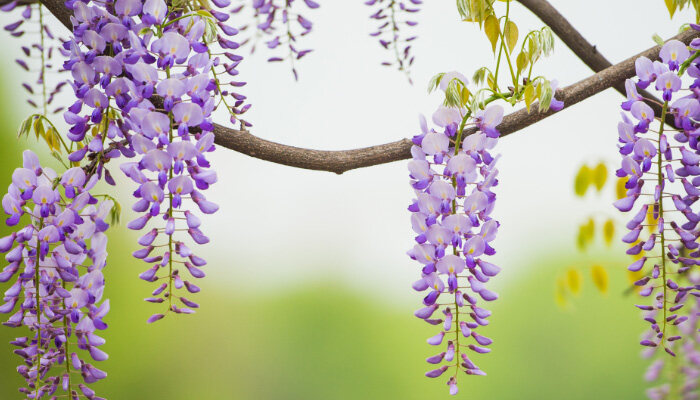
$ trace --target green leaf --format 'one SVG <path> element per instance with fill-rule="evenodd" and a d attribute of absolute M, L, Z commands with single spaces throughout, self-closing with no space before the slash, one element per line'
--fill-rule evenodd
<path fill-rule="evenodd" d="M 490 74 L 489 68 L 485 67 L 481 67 L 473 74 L 472 79 L 477 86 L 484 82 L 487 74 Z"/>
<path fill-rule="evenodd" d="M 462 19 L 464 20 L 468 19 L 469 15 L 469 5 L 467 0 L 456 0 L 456 3 L 458 11 Z"/>
<path fill-rule="evenodd" d="M 456 80 L 452 80 L 448 85 L 445 91 L 445 100 L 444 102 L 446 106 L 455 108 L 456 107 L 462 107 L 462 97 L 461 84 Z"/>
<path fill-rule="evenodd" d="M 555 43 L 553 31 L 548 26 L 544 26 L 540 31 L 539 40 L 540 38 L 540 46 L 545 57 L 548 57 L 553 52 Z"/>
<path fill-rule="evenodd" d="M 589 187 L 592 182 L 592 171 L 587 165 L 583 165 L 579 170 L 575 178 L 574 184 L 575 194 L 581 197 L 585 195 Z"/>
<path fill-rule="evenodd" d="M 598 192 L 600 192 L 604 186 L 607 180 L 608 174 L 607 166 L 603 163 L 599 163 L 595 168 L 592 175 L 592 180 Z"/>
<path fill-rule="evenodd" d="M 512 21 L 510 20 L 505 24 L 504 33 L 505 40 L 509 50 L 509 54 L 512 53 L 517 43 L 519 34 L 517 25 Z"/>
<path fill-rule="evenodd" d="M 431 78 L 428 85 L 428 93 L 432 93 L 434 91 L 438 88 L 442 78 L 444 75 L 444 73 L 439 73 Z"/>
<path fill-rule="evenodd" d="M 32 121 L 34 117 L 30 116 L 22 122 L 18 131 L 17 137 L 20 138 L 23 136 L 28 136 L 29 133 L 32 127 Z"/>
<path fill-rule="evenodd" d="M 500 25 L 497 17 L 493 15 L 489 15 L 486 19 L 484 23 L 484 31 L 492 46 L 492 50 L 495 54 L 500 32 Z"/>
<path fill-rule="evenodd" d="M 657 33 L 653 34 L 652 39 L 657 45 L 662 46 L 664 45 L 664 41 Z"/>
<path fill-rule="evenodd" d="M 121 206 L 119 202 L 114 199 L 115 198 L 109 197 L 113 201 L 113 205 L 110 211 L 110 225 L 114 226 L 119 224 L 121 215 Z"/>
<path fill-rule="evenodd" d="M 551 85 L 549 81 L 546 81 L 538 86 L 539 98 L 539 112 L 545 112 L 549 109 L 553 95 Z"/>
<path fill-rule="evenodd" d="M 208 11 L 205 9 L 200 9 L 196 11 L 196 14 L 207 18 L 214 18 L 212 14 Z"/>

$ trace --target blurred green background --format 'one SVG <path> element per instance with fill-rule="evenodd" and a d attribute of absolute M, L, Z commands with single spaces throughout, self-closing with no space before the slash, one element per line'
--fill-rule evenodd
<path fill-rule="evenodd" d="M 106 275 L 109 283 L 106 295 L 112 302 L 105 348 L 111 359 L 97 366 L 109 372 L 109 378 L 93 387 L 100 395 L 113 400 L 132 399 L 204 400 L 213 399 L 402 399 L 449 398 L 444 378 L 430 380 L 422 376 L 428 367 L 423 358 L 438 352 L 424 342 L 437 331 L 411 315 L 419 305 L 421 296 L 416 293 L 412 301 L 395 301 L 388 305 L 384 294 L 358 291 L 333 278 L 333 268 L 353 268 L 342 261 L 328 267 L 328 278 L 281 289 L 222 287 L 203 281 L 203 290 L 196 300 L 204 306 L 196 315 L 170 319 L 148 326 L 145 321 L 155 308 L 141 301 L 153 287 L 135 278 L 143 267 L 128 255 L 135 249 L 125 226 L 117 226 L 110 235 L 110 255 Z M 519 260 L 519 277 L 500 287 L 501 299 L 494 304 L 491 325 L 483 331 L 495 341 L 492 354 L 473 358 L 489 375 L 485 377 L 460 376 L 460 399 L 637 399 L 643 397 L 642 375 L 646 362 L 640 360 L 637 339 L 644 326 L 632 308 L 633 298 L 622 295 L 628 281 L 623 271 L 624 259 L 609 259 L 610 252 L 585 256 L 600 262 L 610 271 L 611 287 L 606 295 L 595 289 L 588 274 L 581 295 L 571 298 L 565 310 L 554 302 L 555 276 L 577 259 L 580 254 L 555 254 L 544 246 L 538 257 Z M 6 139 L 0 147 L 0 182 L 5 189 L 11 172 L 21 161 L 21 149 L 36 143 L 17 143 L 13 138 L 22 115 L 15 109 L 9 93 L 17 93 L 14 82 L 0 82 L 0 127 Z M 20 398 L 16 388 L 23 383 L 14 370 L 19 361 L 7 345 L 0 362 L 0 399 Z M 1 326 L 0 344 L 25 333 Z M 264 272 L 272 275 L 275 266 Z"/>

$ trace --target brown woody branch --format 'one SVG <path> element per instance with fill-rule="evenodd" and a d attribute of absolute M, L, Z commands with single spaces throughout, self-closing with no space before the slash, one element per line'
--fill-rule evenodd
<path fill-rule="evenodd" d="M 246 131 L 229 128 L 215 124 L 215 142 L 219 145 L 252 157 L 276 163 L 300 168 L 333 172 L 340 174 L 349 170 L 410 158 L 411 141 L 407 139 L 371 147 L 342 151 L 329 151 L 305 149 L 276 143 L 259 138 Z M 595 48 L 586 42 L 556 10 L 544 0 L 518 0 L 544 20 L 581 59 L 593 69 L 599 72 L 581 81 L 557 91 L 556 97 L 565 102 L 565 107 L 569 107 L 610 87 L 622 88 L 625 80 L 635 75 L 634 61 L 641 56 L 657 60 L 660 46 L 653 47 L 616 65 L 612 65 L 600 55 L 596 56 Z M 498 128 L 502 136 L 513 133 L 554 114 L 550 111 L 542 112 L 535 111 L 528 113 L 524 108 L 506 116 Z M 67 28 L 71 28 L 70 11 L 64 7 L 63 0 L 40 0 Z M 687 43 L 700 35 L 695 31 L 686 31 L 673 38 Z M 476 132 L 474 127 L 465 132 L 469 134 Z M 532 109 L 538 110 L 535 104 Z"/>
<path fill-rule="evenodd" d="M 613 65 L 597 50 L 596 46 L 587 41 L 571 24 L 562 14 L 546 0 L 516 0 L 534 14 L 548 26 L 567 46 L 580 59 L 595 72 L 599 72 Z M 662 101 L 658 99 L 652 94 L 645 90 L 639 90 L 639 94 L 645 98 L 648 105 L 654 110 L 656 115 L 662 115 Z M 626 92 L 624 82 L 613 85 L 614 89 L 624 96 L 626 96 Z M 673 126 L 673 116 L 668 113 L 666 123 Z"/>

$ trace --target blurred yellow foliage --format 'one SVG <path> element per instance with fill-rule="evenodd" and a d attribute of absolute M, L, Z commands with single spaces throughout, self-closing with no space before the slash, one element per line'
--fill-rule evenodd
<path fill-rule="evenodd" d="M 615 230 L 615 225 L 613 220 L 611 219 L 607 219 L 603 226 L 603 234 L 604 240 L 607 246 L 613 245 L 612 244 L 614 238 Z"/>
<path fill-rule="evenodd" d="M 583 277 L 580 271 L 574 268 L 570 268 L 567 272 L 566 279 L 567 286 L 571 293 L 577 295 L 581 292 Z"/>
<path fill-rule="evenodd" d="M 608 176 L 608 172 L 607 168 L 605 164 L 601 162 L 595 168 L 592 172 L 592 180 L 598 192 L 602 190 L 605 185 Z"/>
<path fill-rule="evenodd" d="M 625 178 L 620 178 L 617 180 L 616 187 L 616 199 L 621 199 L 625 197 L 626 195 L 626 190 L 625 185 L 628 179 L 627 177 L 623 177 Z"/>
<path fill-rule="evenodd" d="M 594 265 L 591 269 L 591 274 L 593 281 L 596 287 L 603 293 L 607 293 L 609 285 L 609 276 L 607 271 L 602 266 L 598 265 Z"/>

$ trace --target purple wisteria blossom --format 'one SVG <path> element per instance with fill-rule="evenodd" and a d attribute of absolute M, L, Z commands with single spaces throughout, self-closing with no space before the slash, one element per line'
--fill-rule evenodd
<path fill-rule="evenodd" d="M 102 269 L 106 266 L 107 224 L 104 220 L 112 206 L 111 200 L 99 203 L 88 191 L 97 183 L 97 176 L 88 177 L 80 167 L 68 169 L 60 178 L 53 169 L 41 167 L 36 154 L 25 150 L 23 167 L 15 170 L 7 193 L 2 200 L 3 208 L 8 217 L 5 224 L 15 228 L 12 234 L 0 239 L 0 248 L 9 264 L 0 273 L 0 282 L 15 281 L 5 293 L 0 312 L 11 315 L 4 325 L 11 327 L 27 327 L 31 332 L 30 336 L 17 338 L 12 343 L 17 349 L 13 352 L 23 358 L 23 364 L 16 369 L 26 380 L 27 386 L 19 390 L 29 399 L 38 399 L 51 396 L 55 397 L 101 399 L 86 385 L 107 377 L 106 373 L 93 366 L 86 355 L 95 361 L 104 361 L 108 356 L 99 347 L 106 342 L 97 332 L 107 328 L 104 318 L 109 310 L 109 300 L 103 300 L 104 280 Z"/>
<path fill-rule="evenodd" d="M 377 30 L 371 33 L 370 36 L 377 38 L 380 44 L 383 48 L 392 52 L 394 60 L 382 62 L 382 65 L 389 66 L 394 66 L 400 71 L 404 71 L 408 77 L 410 68 L 414 61 L 414 57 L 411 52 L 411 44 L 417 37 L 413 35 L 404 37 L 402 32 L 415 26 L 419 23 L 412 19 L 414 14 L 420 11 L 419 7 L 423 4 L 423 0 L 409 0 L 405 1 L 385 0 L 366 0 L 364 4 L 376 8 L 376 11 L 370 15 L 370 18 L 378 22 Z"/>
<path fill-rule="evenodd" d="M 32 83 L 22 81 L 21 85 L 27 93 L 27 101 L 32 108 L 36 109 L 45 116 L 50 113 L 58 113 L 64 110 L 63 106 L 55 106 L 49 110 L 56 96 L 67 83 L 62 79 L 58 79 L 53 83 L 48 81 L 49 73 L 55 73 L 64 72 L 59 64 L 54 64 L 55 53 L 59 52 L 64 57 L 68 53 L 62 48 L 57 46 L 58 41 L 63 43 L 64 39 L 56 38 L 44 20 L 45 9 L 41 4 L 18 6 L 18 1 L 12 1 L 0 7 L 0 11 L 18 14 L 18 20 L 3 27 L 13 38 L 21 38 L 22 42 L 21 48 L 23 56 L 14 61 L 25 71 L 37 71 L 37 79 Z"/>
<path fill-rule="evenodd" d="M 644 352 L 647 357 L 657 355 L 659 348 L 674 357 L 679 350 L 686 354 L 684 337 L 690 333 L 690 341 L 694 340 L 696 328 L 687 329 L 688 319 L 696 316 L 689 314 L 691 307 L 684 307 L 686 302 L 696 303 L 700 293 L 696 284 L 688 280 L 690 268 L 698 263 L 698 243 L 700 215 L 695 206 L 700 194 L 700 157 L 697 119 L 700 115 L 699 91 L 692 84 L 687 90 L 680 75 L 682 64 L 691 57 L 688 48 L 681 42 L 673 40 L 664 45 L 660 54 L 662 62 L 641 58 L 636 61 L 638 81 L 628 80 L 626 84 L 628 100 L 622 104 L 622 109 L 629 112 L 618 125 L 619 151 L 622 156 L 621 168 L 617 170 L 617 176 L 626 179 L 626 196 L 615 203 L 615 207 L 624 212 L 632 212 L 633 216 L 626 226 L 630 230 L 621 240 L 631 245 L 627 253 L 637 259 L 627 267 L 631 271 L 643 271 L 644 277 L 636 282 L 640 295 L 650 300 L 636 306 L 644 312 L 644 319 L 652 328 L 644 334 L 640 344 L 649 348 Z M 637 88 L 654 87 L 664 99 L 664 112 L 673 117 L 675 127 L 661 124 L 666 115 L 657 115 L 639 94 Z M 655 380 L 666 361 L 661 357 L 651 365 L 647 376 L 648 380 Z M 666 399 L 670 387 L 662 386 L 648 391 L 650 399 Z M 692 62 L 686 70 L 693 78 L 698 68 L 697 62 Z M 652 216 L 653 223 L 649 223 L 648 214 Z"/>
<path fill-rule="evenodd" d="M 497 160 L 491 153 L 499 135 L 495 128 L 501 121 L 504 112 L 500 106 L 493 105 L 477 113 L 473 123 L 480 129 L 458 142 L 458 126 L 462 118 L 462 110 L 440 108 L 433 117 L 443 129 L 439 131 L 428 129 L 425 119 L 421 117 L 422 134 L 413 138 L 412 159 L 408 165 L 412 186 L 417 196 L 409 207 L 416 244 L 407 254 L 421 264 L 421 278 L 412 285 L 416 291 L 426 292 L 422 307 L 414 314 L 430 324 L 440 326 L 441 331 L 427 340 L 430 345 L 442 347 L 442 351 L 426 360 L 436 366 L 425 374 L 429 377 L 439 377 L 448 371 L 447 383 L 451 394 L 457 394 L 457 382 L 460 370 L 469 375 L 485 375 L 472 358 L 476 355 L 490 352 L 491 339 L 478 333 L 479 327 L 487 325 L 491 312 L 482 307 L 482 303 L 496 300 L 498 295 L 487 288 L 487 282 L 501 271 L 499 267 L 487 261 L 484 257 L 496 254 L 492 244 L 500 224 L 491 217 L 497 195 L 491 190 L 498 184 L 496 164 Z M 454 114 L 452 118 L 444 117 Z"/>
<path fill-rule="evenodd" d="M 239 31 L 224 25 L 231 15 L 214 9 L 205 10 L 214 18 L 190 8 L 171 8 L 162 0 L 116 0 L 113 8 L 80 0 L 67 3 L 74 11 L 74 40 L 65 46 L 72 54 L 65 67 L 72 72 L 74 93 L 78 99 L 64 115 L 71 127 L 68 138 L 84 145 L 70 156 L 72 161 L 78 161 L 87 156 L 97 161 L 95 173 L 114 183 L 104 163 L 119 156 L 136 157 L 136 161 L 122 163 L 120 168 L 135 184 L 133 211 L 143 214 L 128 224 L 128 228 L 147 232 L 138 241 L 142 247 L 132 255 L 151 265 L 139 278 L 151 282 L 163 282 L 146 301 L 166 304 L 165 313 L 154 314 L 148 322 L 159 320 L 168 312 L 192 313 L 199 305 L 174 292 L 182 288 L 194 294 L 200 289 L 187 279 L 205 277 L 202 268 L 207 262 L 195 254 L 193 244 L 206 244 L 209 240 L 202 231 L 193 207 L 205 214 L 214 213 L 218 208 L 201 193 L 218 180 L 205 155 L 214 150 L 212 115 L 220 101 L 231 113 L 233 123 L 248 109 L 244 96 L 223 88 L 243 86 L 243 82 L 222 82 L 222 76 L 236 76 L 241 57 L 231 52 L 240 46 L 229 38 Z M 229 7 L 229 0 L 214 1 L 218 8 Z M 212 55 L 213 49 L 223 53 L 226 61 Z M 242 125 L 250 125 L 240 119 Z"/>
<path fill-rule="evenodd" d="M 258 31 L 263 33 L 266 37 L 265 44 L 268 49 L 286 48 L 285 55 L 269 57 L 268 62 L 278 62 L 286 60 L 290 62 L 294 78 L 298 81 L 298 72 L 295 66 L 295 61 L 300 59 L 312 51 L 311 49 L 298 49 L 298 38 L 309 34 L 312 30 L 313 26 L 312 22 L 300 13 L 298 5 L 303 3 L 306 8 L 313 10 L 319 8 L 319 3 L 313 0 L 258 0 L 252 0 L 252 7 L 259 22 L 256 27 Z"/>
<path fill-rule="evenodd" d="M 684 308 L 689 320 L 676 327 L 675 336 L 669 337 L 670 345 L 679 356 L 677 360 L 669 360 L 659 355 L 649 366 L 645 374 L 645 381 L 656 383 L 663 382 L 663 377 L 672 376 L 671 382 L 662 383 L 657 386 L 647 389 L 646 394 L 650 400 L 663 400 L 668 399 L 671 393 L 677 393 L 679 399 L 686 400 L 697 399 L 699 386 L 700 370 L 700 336 L 698 328 L 700 328 L 700 298 L 696 296 L 687 296 L 674 306 L 674 313 Z M 684 278 L 687 278 L 689 284 L 698 285 L 700 280 L 696 274 L 685 273 Z M 653 348 L 643 351 L 643 357 L 650 358 L 655 356 Z M 681 335 L 685 337 L 683 341 L 678 341 Z"/>

